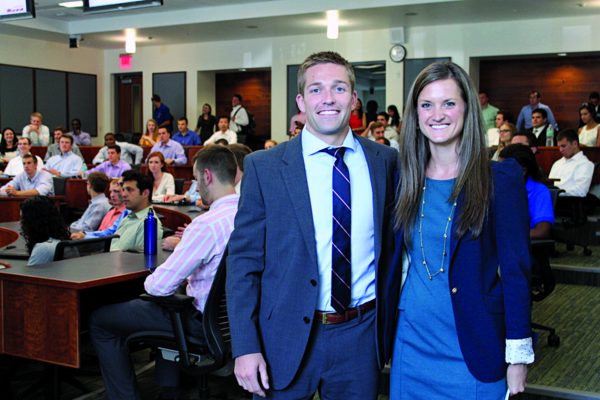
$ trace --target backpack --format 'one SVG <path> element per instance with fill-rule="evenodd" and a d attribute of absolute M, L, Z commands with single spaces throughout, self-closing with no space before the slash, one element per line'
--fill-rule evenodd
<path fill-rule="evenodd" d="M 241 107 L 233 114 L 234 119 L 236 114 L 243 108 L 245 109 L 248 116 L 248 121 L 250 122 L 246 125 L 239 125 L 240 127 L 240 132 L 237 133 L 240 135 L 245 135 L 246 137 L 255 135 L 256 127 L 256 122 L 253 114 L 248 111 L 245 107 Z"/>

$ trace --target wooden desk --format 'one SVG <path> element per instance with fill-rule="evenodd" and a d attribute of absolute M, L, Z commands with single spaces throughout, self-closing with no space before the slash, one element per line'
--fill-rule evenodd
<path fill-rule="evenodd" d="M 31 267 L 17 265 L 0 271 L 0 353 L 76 368 L 80 366 L 80 332 L 88 327 L 87 319 L 92 311 L 101 305 L 133 299 L 143 292 L 143 280 L 147 276 L 146 261 L 154 268 L 164 261 L 170 253 L 160 251 L 156 258 L 150 259 L 142 254 L 123 252 L 104 253 L 81 258 L 72 259 Z"/>
<path fill-rule="evenodd" d="M 3 247 L 10 245 L 18 240 L 19 236 L 20 235 L 16 232 L 12 230 L 1 227 L 0 228 L 0 246 Z"/>
<path fill-rule="evenodd" d="M 23 201 L 30 197 L 6 196 L 0 196 L 0 222 L 15 221 L 20 221 L 20 206 Z M 51 199 L 53 199 L 58 209 L 60 209 L 61 204 L 65 203 L 65 196 L 50 196 Z"/>
<path fill-rule="evenodd" d="M 20 221 L 13 221 L 11 222 L 0 222 L 0 229 L 10 232 L 11 236 L 17 238 L 12 242 L 4 245 L 0 250 L 0 260 L 4 260 L 12 264 L 14 262 L 13 259 L 28 260 L 29 256 L 26 245 L 25 239 L 19 234 L 20 230 Z"/>

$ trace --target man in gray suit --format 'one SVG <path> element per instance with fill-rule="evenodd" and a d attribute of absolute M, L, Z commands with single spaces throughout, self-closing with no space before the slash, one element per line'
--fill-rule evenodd
<path fill-rule="evenodd" d="M 349 125 L 350 114 L 357 100 L 353 67 L 337 53 L 323 52 L 309 56 L 299 68 L 297 106 L 307 117 L 307 123 L 299 137 L 267 151 L 255 152 L 245 158 L 240 204 L 229 246 L 227 294 L 236 378 L 242 387 L 258 396 L 279 399 L 311 399 L 317 390 L 321 399 L 376 399 L 379 370 L 389 357 L 397 299 L 386 294 L 397 293 L 400 280 L 399 271 L 387 271 L 388 266 L 380 262 L 392 247 L 391 216 L 394 204 L 394 179 L 397 173 L 397 151 L 353 135 Z"/>

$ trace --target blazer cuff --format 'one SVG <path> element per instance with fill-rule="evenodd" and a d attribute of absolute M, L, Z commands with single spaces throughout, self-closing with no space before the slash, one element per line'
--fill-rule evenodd
<path fill-rule="evenodd" d="M 530 336 L 529 338 L 519 339 L 506 339 L 505 361 L 509 364 L 530 364 L 534 362 L 534 354 L 532 342 L 532 338 Z"/>

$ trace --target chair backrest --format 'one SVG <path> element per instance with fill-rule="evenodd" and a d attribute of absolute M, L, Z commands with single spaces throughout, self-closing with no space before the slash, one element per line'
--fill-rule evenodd
<path fill-rule="evenodd" d="M 205 338 L 215 360 L 215 364 L 220 365 L 216 369 L 226 364 L 231 355 L 231 339 L 229 321 L 227 311 L 226 292 L 225 288 L 226 276 L 226 264 L 228 252 L 226 248 L 217 270 L 208 296 L 203 315 L 203 325 Z"/>
<path fill-rule="evenodd" d="M 57 176 L 53 177 L 54 194 L 57 196 L 64 196 L 66 193 L 66 183 L 67 179 L 63 177 L 55 177 Z"/>
<path fill-rule="evenodd" d="M 113 238 L 119 237 L 119 235 L 113 235 L 105 237 L 81 240 L 70 240 L 62 241 L 57 244 L 54 256 L 54 261 L 58 261 L 69 258 L 74 258 L 86 256 L 99 253 L 105 253 L 110 251 L 111 242 Z"/>
<path fill-rule="evenodd" d="M 176 178 L 174 179 L 175 187 L 175 193 L 178 194 L 184 194 L 183 189 L 185 181 L 183 178 Z"/>

